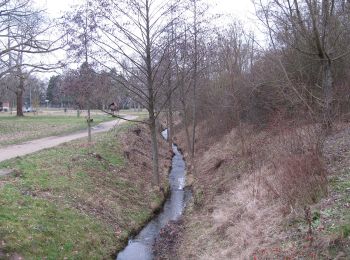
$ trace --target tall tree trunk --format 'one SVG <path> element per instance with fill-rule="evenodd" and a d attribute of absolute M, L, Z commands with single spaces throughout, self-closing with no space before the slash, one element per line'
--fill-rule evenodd
<path fill-rule="evenodd" d="M 84 41 L 85 60 L 86 65 L 88 66 L 88 44 L 89 42 L 87 29 L 88 27 L 88 1 L 86 1 L 85 4 L 85 16 Z M 88 114 L 87 120 L 88 130 L 88 143 L 90 144 L 92 140 L 91 135 L 91 113 L 90 109 L 91 103 L 90 105 L 90 100 L 89 98 L 87 102 L 88 108 L 87 110 Z M 91 82 L 87 82 L 84 84 L 91 84 Z"/>
<path fill-rule="evenodd" d="M 90 144 L 92 140 L 91 135 L 91 115 L 90 106 L 90 102 L 88 102 L 88 116 L 87 120 L 88 130 L 88 141 Z"/>
<path fill-rule="evenodd" d="M 169 79 L 168 85 L 169 83 L 169 88 L 170 88 L 168 96 L 168 131 L 168 143 L 170 151 L 172 149 L 173 137 L 173 119 L 172 102 L 172 95 L 170 85 L 171 83 Z"/>
<path fill-rule="evenodd" d="M 166 122 L 167 136 L 167 142 L 169 138 L 169 111 L 167 111 L 166 114 Z"/>
<path fill-rule="evenodd" d="M 332 62 L 329 60 L 325 60 L 322 67 L 323 71 L 322 85 L 324 94 L 324 110 L 323 114 L 324 118 L 323 124 L 324 128 L 328 131 L 332 128 L 332 113 L 333 93 L 333 83 L 332 66 Z"/>
<path fill-rule="evenodd" d="M 182 106 L 183 114 L 183 120 L 185 129 L 187 145 L 187 149 L 190 154 L 191 154 L 191 150 L 192 148 L 190 135 L 189 128 L 189 124 L 187 112 L 186 100 L 184 80 L 184 79 L 183 75 L 181 78 L 180 93 L 181 95 L 180 102 Z"/>
<path fill-rule="evenodd" d="M 197 116 L 197 112 L 196 92 L 196 84 L 194 84 L 193 93 L 193 106 L 192 122 L 193 126 L 192 131 L 192 139 L 191 156 L 193 160 L 195 156 L 195 142 L 196 134 Z"/>
<path fill-rule="evenodd" d="M 193 23 L 194 35 L 194 60 L 193 81 L 193 101 L 192 99 L 193 105 L 193 109 L 192 122 L 193 126 L 192 131 L 192 143 L 191 156 L 193 160 L 195 156 L 195 140 L 196 136 L 197 116 L 197 92 L 196 94 L 197 88 L 197 83 L 198 63 L 198 36 L 197 25 L 198 27 L 197 20 L 197 0 L 193 0 L 194 8 L 194 19 Z"/>
<path fill-rule="evenodd" d="M 153 169 L 153 171 L 152 182 L 154 186 L 158 186 L 159 188 L 160 183 L 159 170 L 158 151 L 157 132 L 156 125 L 156 121 L 154 115 L 154 113 L 150 113 L 150 119 L 149 117 L 150 122 L 149 123 L 151 134 L 152 155 Z"/>
<path fill-rule="evenodd" d="M 184 113 L 183 118 L 184 125 L 185 129 L 187 145 L 188 152 L 191 154 L 191 150 L 192 148 L 190 135 L 189 126 L 188 118 L 186 109 L 186 105 L 184 101 L 181 101 L 183 112 Z"/>
<path fill-rule="evenodd" d="M 152 64 L 151 49 L 151 43 L 150 20 L 150 1 L 146 0 L 145 4 L 146 8 L 146 67 L 147 77 L 148 99 L 149 125 L 150 126 L 152 146 L 153 175 L 153 185 L 159 187 L 160 183 L 159 172 L 158 151 L 157 134 L 156 124 L 155 109 L 155 103 L 154 84 Z"/>
<path fill-rule="evenodd" d="M 23 111 L 23 101 L 24 83 L 24 78 L 21 76 L 20 75 L 19 84 L 16 91 L 17 105 L 17 116 L 20 117 L 24 116 Z"/>
<path fill-rule="evenodd" d="M 169 133 L 169 145 L 171 149 L 172 147 L 174 131 L 173 113 L 172 104 L 171 97 L 170 99 L 169 110 L 169 129 L 170 129 L 168 133 Z"/>

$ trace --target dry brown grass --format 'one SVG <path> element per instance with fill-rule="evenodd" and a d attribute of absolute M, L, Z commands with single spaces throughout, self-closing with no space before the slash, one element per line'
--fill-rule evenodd
<path fill-rule="evenodd" d="M 322 141 L 322 136 L 317 126 L 289 127 L 279 125 L 258 132 L 251 127 L 243 127 L 243 132 L 239 132 L 235 129 L 207 149 L 200 147 L 196 163 L 197 171 L 194 183 L 195 196 L 194 207 L 190 209 L 185 222 L 185 229 L 180 250 L 180 259 L 248 259 L 259 249 L 279 245 L 286 240 L 287 234 L 284 229 L 285 219 L 287 215 L 303 214 L 304 207 L 318 200 L 326 191 L 327 183 L 320 148 Z M 198 140 L 203 139 L 204 131 L 199 133 Z"/>
<path fill-rule="evenodd" d="M 278 131 L 268 131 L 273 134 L 266 137 L 267 141 L 264 145 L 252 152 L 256 154 L 261 154 L 263 158 L 263 163 L 269 172 L 259 178 L 259 182 L 265 185 L 265 190 L 275 198 L 279 198 L 285 206 L 285 213 L 290 213 L 288 206 L 292 211 L 297 208 L 303 208 L 308 205 L 317 202 L 327 191 L 327 185 L 326 172 L 321 152 L 323 137 L 321 130 L 316 126 L 306 126 L 298 128 L 278 129 Z M 259 188 L 264 189 L 264 187 Z"/>

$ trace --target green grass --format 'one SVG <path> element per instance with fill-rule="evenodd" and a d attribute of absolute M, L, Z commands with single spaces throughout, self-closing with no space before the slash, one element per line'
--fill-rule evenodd
<path fill-rule="evenodd" d="M 0 216 L 0 237 L 6 244 L 3 250 L 6 253 L 16 252 L 29 258 L 40 258 L 45 256 L 49 259 L 62 259 L 65 257 L 72 259 L 100 259 L 104 257 L 109 257 L 109 253 L 113 250 L 115 242 L 113 232 L 103 223 L 88 216 L 82 215 L 78 211 L 68 207 L 61 206 L 44 199 L 27 196 L 23 196 L 18 188 L 12 185 L 6 185 L 0 192 L 0 203 L 1 207 Z"/>
<path fill-rule="evenodd" d="M 350 226 L 350 212 L 349 208 L 350 198 L 349 194 L 350 190 L 350 171 L 346 169 L 329 179 L 329 192 L 330 196 L 336 198 L 332 204 L 322 210 L 320 214 L 323 219 L 323 223 L 325 230 L 325 234 L 328 234 L 333 240 L 328 249 L 328 253 L 330 258 L 334 258 L 338 255 L 340 251 L 344 252 L 346 254 L 350 254 L 349 246 Z"/>
<path fill-rule="evenodd" d="M 64 259 L 98 259 L 107 258 L 123 247 L 125 240 L 130 233 L 137 229 L 152 216 L 152 204 L 156 203 L 161 204 L 160 194 L 150 188 L 150 182 L 127 170 L 128 164 L 124 159 L 117 136 L 129 126 L 126 125 L 118 129 L 105 133 L 95 135 L 93 145 L 89 146 L 85 143 L 85 139 L 79 140 L 23 157 L 0 163 L 0 168 L 10 168 L 16 171 L 10 176 L 0 178 L 0 253 L 12 255 L 16 253 L 27 259 Z"/>
<path fill-rule="evenodd" d="M 16 144 L 26 141 L 49 136 L 66 134 L 87 128 L 85 117 L 67 116 L 59 115 L 61 116 L 49 115 L 40 115 L 36 116 L 27 116 L 23 117 L 7 116 L 0 116 L 0 147 L 5 145 Z M 111 120 L 114 118 L 106 115 L 97 115 L 93 117 L 94 121 L 93 124 L 95 125 L 104 121 Z"/>

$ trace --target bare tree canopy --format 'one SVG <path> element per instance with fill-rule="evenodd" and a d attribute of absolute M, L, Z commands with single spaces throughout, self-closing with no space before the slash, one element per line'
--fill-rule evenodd
<path fill-rule="evenodd" d="M 156 120 L 160 111 L 165 105 L 160 102 L 161 90 L 165 87 L 166 81 L 167 69 L 160 69 L 165 59 L 169 43 L 166 39 L 167 33 L 177 17 L 169 15 L 179 9 L 179 2 L 169 1 L 157 1 L 153 0 L 133 1 L 100 0 L 95 2 L 96 8 L 98 8 L 97 15 L 98 31 L 99 37 L 95 38 L 94 42 L 99 49 L 101 56 L 94 57 L 95 61 L 105 68 L 118 68 L 123 77 L 117 77 L 112 74 L 115 80 L 125 88 L 144 107 L 148 110 L 149 116 L 148 123 L 150 127 L 152 135 L 152 148 L 154 163 L 153 168 L 154 184 L 159 186 L 159 175 Z"/>

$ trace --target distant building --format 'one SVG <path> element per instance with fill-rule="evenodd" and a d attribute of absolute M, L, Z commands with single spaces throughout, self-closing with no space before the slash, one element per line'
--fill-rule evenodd
<path fill-rule="evenodd" d="M 3 101 L 5 102 L 0 101 L 0 111 L 7 112 L 10 110 L 10 103 L 7 101 Z"/>

